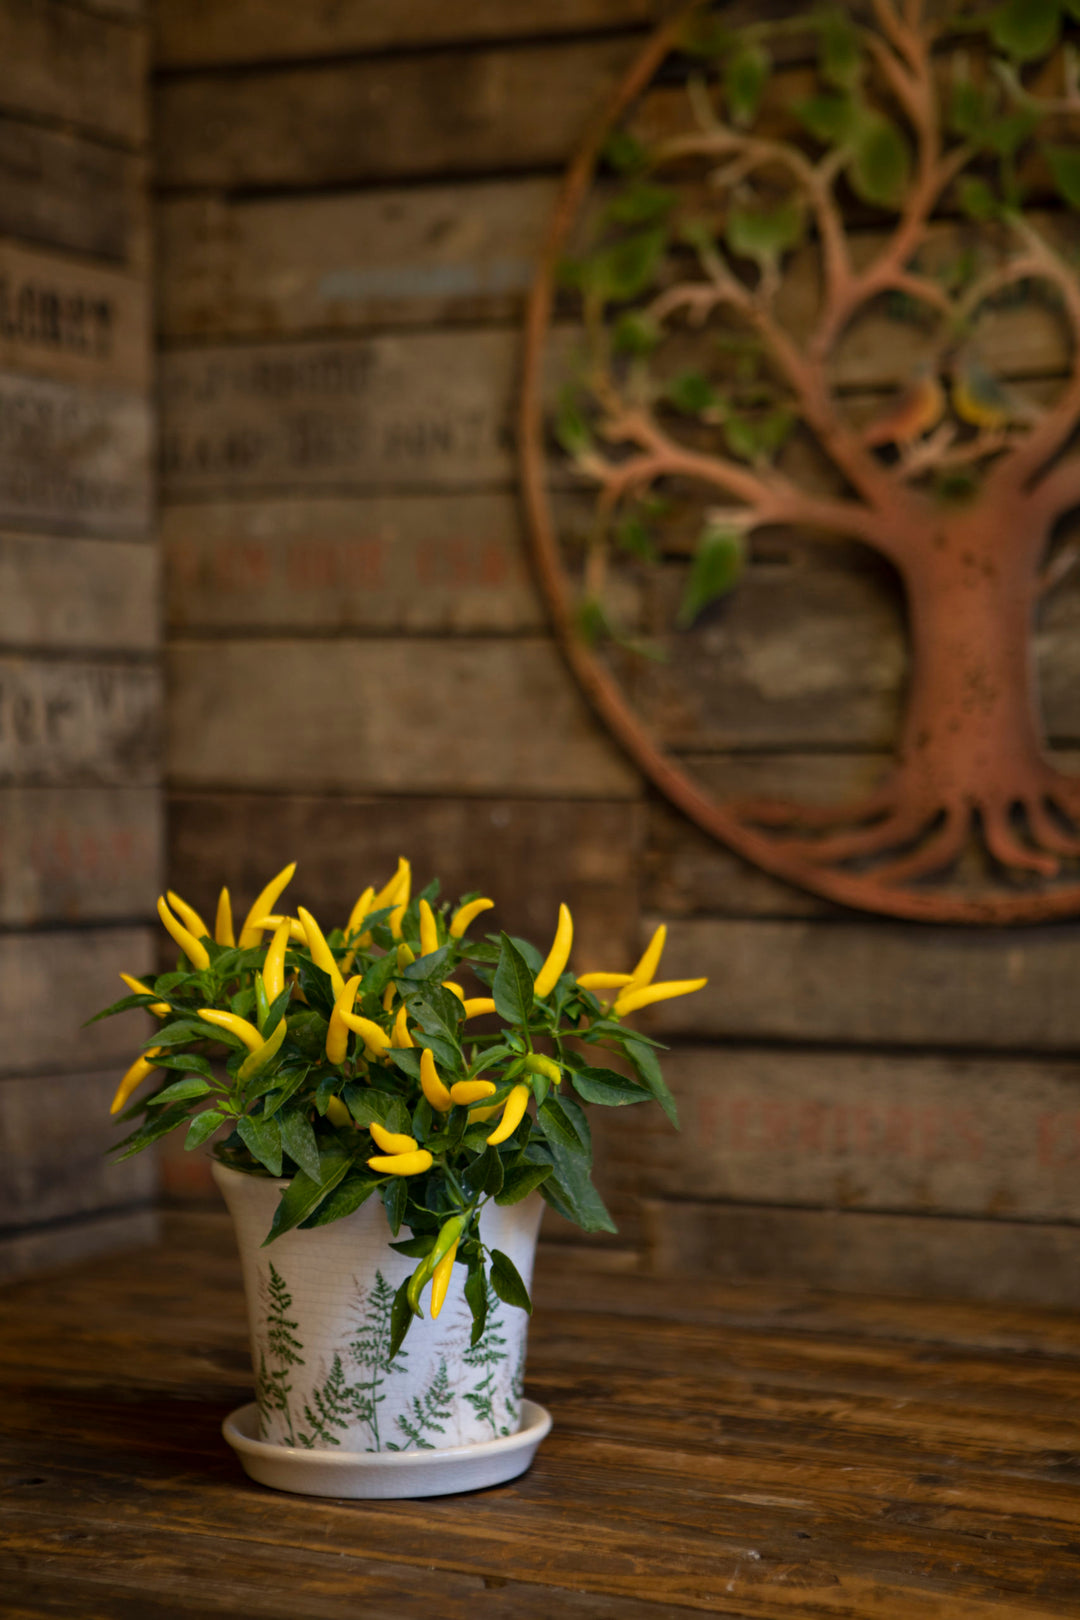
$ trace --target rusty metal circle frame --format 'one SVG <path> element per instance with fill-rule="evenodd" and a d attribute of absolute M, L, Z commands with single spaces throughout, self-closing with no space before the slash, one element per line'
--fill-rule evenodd
<path fill-rule="evenodd" d="M 554 305 L 556 274 L 563 247 L 593 181 L 601 148 L 611 127 L 646 88 L 676 44 L 687 21 L 706 0 L 690 0 L 656 31 L 600 113 L 568 168 L 548 229 L 526 309 L 519 416 L 520 473 L 532 563 L 562 654 L 595 713 L 645 777 L 700 829 L 765 871 L 799 888 L 852 908 L 911 921 L 975 925 L 1038 923 L 1080 914 L 1080 881 L 1040 892 L 964 895 L 929 889 L 905 889 L 874 882 L 873 873 L 855 873 L 811 867 L 800 855 L 782 851 L 768 836 L 743 823 L 725 804 L 712 801 L 661 747 L 633 711 L 613 677 L 579 632 L 547 488 L 542 385 L 543 357 Z"/>

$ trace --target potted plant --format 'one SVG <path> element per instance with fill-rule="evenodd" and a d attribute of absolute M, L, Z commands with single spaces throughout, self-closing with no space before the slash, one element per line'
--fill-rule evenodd
<path fill-rule="evenodd" d="M 265 887 L 235 932 L 229 894 L 222 890 L 213 929 L 177 894 L 158 900 L 159 917 L 181 951 L 175 970 L 142 980 L 122 975 L 131 993 L 97 1016 L 147 1008 L 157 1025 L 118 1087 L 111 1109 L 135 1127 L 115 1150 L 127 1158 L 186 1124 L 188 1150 L 213 1141 L 214 1173 L 235 1221 L 244 1273 L 258 1401 L 229 1419 L 225 1432 L 253 1476 L 289 1489 L 339 1495 L 428 1494 L 507 1479 L 526 1467 L 550 1419 L 521 1398 L 532 1261 L 543 1201 L 587 1231 L 616 1230 L 592 1182 L 588 1108 L 656 1101 L 676 1120 L 652 1040 L 622 1023 L 637 1008 L 702 987 L 706 980 L 655 982 L 666 931 L 660 928 L 633 972 L 575 975 L 567 971 L 574 925 L 565 905 L 548 955 L 505 933 L 470 939 L 470 929 L 494 902 L 473 894 L 452 908 L 439 903 L 436 883 L 414 898 L 405 859 L 381 890 L 365 889 L 342 928 L 326 933 L 303 906 L 292 917 L 275 909 L 296 868 L 290 864 Z"/>

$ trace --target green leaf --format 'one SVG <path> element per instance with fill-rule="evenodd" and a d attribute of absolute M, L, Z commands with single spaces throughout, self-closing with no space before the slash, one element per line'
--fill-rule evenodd
<path fill-rule="evenodd" d="M 651 532 L 641 518 L 635 514 L 626 514 L 615 527 L 614 538 L 620 550 L 643 561 L 655 561 L 657 556 L 656 548 Z"/>
<path fill-rule="evenodd" d="M 1080 209 L 1080 147 L 1046 146 L 1043 150 L 1056 187 L 1063 199 L 1070 207 Z"/>
<path fill-rule="evenodd" d="M 517 936 L 508 936 L 529 970 L 534 980 L 539 973 L 545 958 L 538 948 L 529 941 Z"/>
<path fill-rule="evenodd" d="M 677 617 L 679 628 L 688 629 L 707 607 L 731 591 L 742 575 L 746 558 L 746 537 L 740 530 L 708 527 L 699 542 Z"/>
<path fill-rule="evenodd" d="M 626 188 L 609 204 L 604 213 L 605 220 L 626 226 L 651 224 L 665 218 L 677 201 L 678 195 L 673 189 L 642 180 Z"/>
<path fill-rule="evenodd" d="M 496 1204 L 505 1207 L 521 1202 L 553 1173 L 553 1166 L 549 1164 L 523 1164 L 509 1170 L 506 1174 L 501 1192 L 495 1198 Z"/>
<path fill-rule="evenodd" d="M 237 1132 L 253 1157 L 275 1177 L 280 1177 L 282 1172 L 282 1151 L 281 1136 L 277 1120 L 261 1116 L 249 1115 L 238 1121 Z"/>
<path fill-rule="evenodd" d="M 797 201 L 790 199 L 772 208 L 733 208 L 729 213 L 725 233 L 725 240 L 730 250 L 738 256 L 755 260 L 760 264 L 773 264 L 800 241 L 804 226 L 804 210 Z"/>
<path fill-rule="evenodd" d="M 1060 0 L 1005 0 L 990 17 L 989 30 L 994 43 L 1016 62 L 1028 62 L 1047 55 L 1057 44 L 1060 26 Z"/>
<path fill-rule="evenodd" d="M 437 1228 L 418 1236 L 405 1240 L 391 1243 L 389 1247 L 396 1252 L 410 1258 L 422 1258 L 427 1256 L 434 1247 L 437 1237 Z"/>
<path fill-rule="evenodd" d="M 524 1309 L 528 1315 L 532 1315 L 532 1303 L 527 1289 L 511 1259 L 504 1252 L 494 1248 L 491 1252 L 491 1283 L 496 1294 L 504 1303 Z"/>
<path fill-rule="evenodd" d="M 677 1108 L 671 1092 L 663 1078 L 659 1063 L 653 1046 L 635 1038 L 627 1038 L 624 1042 L 624 1049 L 640 1079 L 659 1103 L 672 1125 L 679 1128 Z"/>
<path fill-rule="evenodd" d="M 572 387 L 565 386 L 560 392 L 554 424 L 554 433 L 557 441 L 568 455 L 575 457 L 588 453 L 593 443 L 592 433 L 578 404 Z"/>
<path fill-rule="evenodd" d="M 615 353 L 642 356 L 651 353 L 662 339 L 663 331 L 656 321 L 641 311 L 631 310 L 621 313 L 611 333 Z"/>
<path fill-rule="evenodd" d="M 752 124 L 758 112 L 771 68 L 771 60 L 768 53 L 761 46 L 744 41 L 730 54 L 725 63 L 723 81 L 726 104 L 731 122 L 738 127 L 744 128 Z"/>
<path fill-rule="evenodd" d="M 819 69 L 826 82 L 840 89 L 852 89 L 858 81 L 862 70 L 861 49 L 857 32 L 849 15 L 838 7 L 822 11 L 817 18 L 819 49 Z"/>
<path fill-rule="evenodd" d="M 625 174 L 644 168 L 649 162 L 648 150 L 641 141 L 624 130 L 619 129 L 612 132 L 605 142 L 601 152 L 602 160 L 615 171 Z"/>
<path fill-rule="evenodd" d="M 470 1345 L 475 1346 L 483 1335 L 487 1313 L 487 1288 L 483 1262 L 470 1266 L 464 1290 L 466 1300 L 471 1310 L 473 1321 Z"/>
<path fill-rule="evenodd" d="M 298 1048 L 304 1055 L 317 1061 L 324 1059 L 328 1021 L 318 1012 L 310 1010 L 291 1018 L 289 1028 L 289 1043 Z"/>
<path fill-rule="evenodd" d="M 302 1230 L 331 1223 L 352 1213 L 363 1204 L 379 1185 L 377 1178 L 360 1174 L 350 1173 L 320 1204 L 316 1211 L 298 1224 Z"/>
<path fill-rule="evenodd" d="M 135 1155 L 162 1138 L 189 1118 L 188 1110 L 181 1105 L 175 1105 L 157 1113 L 141 1128 L 109 1150 L 116 1154 L 116 1162 L 120 1162 Z"/>
<path fill-rule="evenodd" d="M 962 178 L 958 186 L 958 199 L 962 210 L 970 219 L 981 222 L 993 219 L 1000 211 L 999 203 L 990 186 L 982 179 L 968 176 Z"/>
<path fill-rule="evenodd" d="M 284 1150 L 299 1167 L 313 1179 L 318 1179 L 322 1170 L 318 1147 L 312 1126 L 308 1119 L 306 1110 L 294 1108 L 283 1112 L 276 1118 L 280 1131 L 281 1143 Z"/>
<path fill-rule="evenodd" d="M 557 1098 L 550 1096 L 538 1108 L 538 1119 L 543 1129 L 544 1134 L 549 1143 L 557 1143 L 571 1153 L 588 1156 L 588 1147 L 581 1140 L 577 1131 Z"/>
<path fill-rule="evenodd" d="M 589 1166 L 583 1157 L 565 1152 L 556 1143 L 548 1143 L 555 1165 L 554 1173 L 541 1184 L 540 1191 L 546 1202 L 560 1214 L 586 1231 L 617 1231 L 616 1227 L 591 1181 Z"/>
<path fill-rule="evenodd" d="M 697 415 L 717 405 L 718 397 L 713 387 L 705 376 L 700 371 L 685 371 L 669 382 L 666 391 L 667 400 L 678 410 L 688 415 Z"/>
<path fill-rule="evenodd" d="M 501 1191 L 504 1183 L 504 1171 L 503 1162 L 496 1148 L 488 1146 L 480 1158 L 470 1170 L 470 1181 L 487 1195 L 497 1197 Z"/>
<path fill-rule="evenodd" d="M 212 1089 L 206 1079 L 193 1075 L 174 1082 L 149 1099 L 150 1106 L 156 1107 L 192 1099 L 209 1093 Z"/>
<path fill-rule="evenodd" d="M 355 1123 L 364 1129 L 376 1121 L 393 1133 L 409 1134 L 411 1122 L 407 1107 L 402 1099 L 396 1095 L 382 1090 L 353 1083 L 344 1085 L 341 1095 Z"/>
<path fill-rule="evenodd" d="M 380 1189 L 382 1199 L 392 1234 L 396 1236 L 401 1227 L 409 1194 L 408 1187 L 404 1178 L 395 1177 L 388 1182 L 384 1182 Z"/>
<path fill-rule="evenodd" d="M 967 76 L 954 81 L 951 90 L 948 115 L 949 128 L 951 132 L 966 139 L 978 139 L 991 114 L 991 102 L 985 90 L 978 86 Z"/>
<path fill-rule="evenodd" d="M 145 1044 L 168 1047 L 186 1044 L 190 1042 L 217 1041 L 238 1050 L 246 1050 L 238 1039 L 224 1031 L 219 1030 L 202 1020 L 197 1021 L 181 1019 L 167 1024 L 150 1036 Z"/>
<path fill-rule="evenodd" d="M 812 136 L 825 144 L 838 147 L 844 145 L 854 136 L 859 112 L 854 97 L 840 93 L 823 93 L 804 98 L 795 104 L 794 112 Z"/>
<path fill-rule="evenodd" d="M 853 147 L 853 157 L 848 171 L 852 187 L 862 201 L 892 210 L 902 202 L 908 186 L 911 167 L 911 155 L 909 143 L 899 127 L 877 111 L 862 114 Z"/>
<path fill-rule="evenodd" d="M 216 1079 L 215 1073 L 207 1059 L 199 1054 L 187 1052 L 188 1053 L 163 1053 L 155 1059 L 155 1067 L 188 1073 L 199 1074 L 212 1081 Z"/>
<path fill-rule="evenodd" d="M 400 1350 L 413 1319 L 413 1314 L 407 1298 L 408 1278 L 406 1278 L 396 1291 L 391 1311 L 390 1326 L 390 1339 L 387 1355 L 388 1362 L 392 1362 Z"/>
<path fill-rule="evenodd" d="M 308 1219 L 336 1187 L 343 1181 L 353 1162 L 348 1155 L 328 1147 L 321 1153 L 321 1174 L 317 1180 L 300 1170 L 283 1191 L 274 1215 L 270 1230 L 264 1242 L 265 1246 Z"/>
<path fill-rule="evenodd" d="M 589 273 L 590 285 L 605 299 L 617 302 L 627 302 L 639 296 L 651 283 L 659 267 L 667 241 L 667 232 L 665 227 L 653 227 L 629 235 L 594 255 L 591 261 Z"/>
<path fill-rule="evenodd" d="M 493 980 L 492 993 L 498 1015 L 506 1024 L 526 1026 L 532 1010 L 534 999 L 533 981 L 534 975 L 512 939 L 503 932 L 499 960 Z"/>
<path fill-rule="evenodd" d="M 192 1120 L 184 1143 L 185 1151 L 191 1151 L 204 1143 L 219 1127 L 223 1123 L 227 1116 L 219 1110 L 210 1109 L 197 1114 Z"/>
<path fill-rule="evenodd" d="M 1001 158 L 1010 160 L 1038 127 L 1039 119 L 1037 115 L 1029 111 L 1019 111 L 985 122 L 979 132 L 980 143 Z"/>
<path fill-rule="evenodd" d="M 624 1106 L 651 1100 L 651 1092 L 637 1081 L 628 1078 L 614 1070 L 586 1067 L 570 1074 L 574 1090 L 587 1102 L 607 1106 Z"/>

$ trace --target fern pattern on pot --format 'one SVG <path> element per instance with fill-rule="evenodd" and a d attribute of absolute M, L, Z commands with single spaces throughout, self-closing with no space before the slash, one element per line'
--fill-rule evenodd
<path fill-rule="evenodd" d="M 465 1392 L 464 1398 L 472 1407 L 480 1420 L 490 1426 L 492 1439 L 515 1432 L 519 1422 L 521 1392 L 518 1387 L 524 1364 L 523 1354 L 518 1374 L 511 1383 L 512 1399 L 504 1401 L 504 1421 L 500 1422 L 497 1411 L 499 1399 L 497 1370 L 507 1359 L 506 1339 L 502 1332 L 504 1324 L 499 1314 L 500 1302 L 489 1282 L 487 1293 L 487 1312 L 485 1330 L 476 1345 L 465 1348 L 462 1358 L 465 1367 L 483 1374 L 473 1387 Z"/>
<path fill-rule="evenodd" d="M 293 1388 L 290 1376 L 293 1367 L 306 1365 L 301 1352 L 303 1345 L 296 1335 L 298 1322 L 287 1315 L 293 1304 L 292 1296 L 277 1269 L 270 1262 L 268 1275 L 262 1279 L 266 1346 L 260 1353 L 256 1392 L 260 1415 L 260 1435 L 266 1437 L 271 1412 L 282 1413 L 287 1425 L 290 1445 L 296 1445 L 289 1398 Z"/>

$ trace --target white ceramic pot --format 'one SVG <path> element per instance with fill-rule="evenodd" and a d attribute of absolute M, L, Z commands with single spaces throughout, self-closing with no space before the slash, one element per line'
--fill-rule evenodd
<path fill-rule="evenodd" d="M 262 1440 L 287 1447 L 365 1452 L 416 1451 L 479 1444 L 517 1433 L 520 1423 L 528 1319 L 524 1311 L 491 1297 L 485 1333 L 475 1348 L 470 1348 L 471 1314 L 464 1297 L 465 1267 L 456 1266 L 439 1319 L 414 1320 L 401 1350 L 391 1363 L 387 1356 L 391 1304 L 396 1290 L 418 1263 L 391 1250 L 392 1237 L 381 1201 L 375 1195 L 350 1216 L 325 1226 L 289 1232 L 263 1248 L 283 1182 L 237 1172 L 214 1162 L 212 1171 L 233 1217 L 243 1269 Z M 507 1209 L 488 1203 L 480 1217 L 483 1242 L 508 1254 L 529 1288 L 543 1203 L 536 1193 Z"/>

